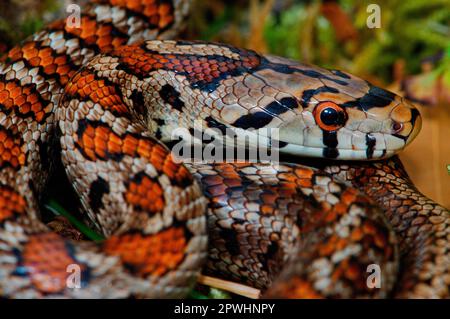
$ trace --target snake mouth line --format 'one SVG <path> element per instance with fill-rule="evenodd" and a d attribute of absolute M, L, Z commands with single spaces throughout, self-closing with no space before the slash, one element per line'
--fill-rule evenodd
<path fill-rule="evenodd" d="M 320 146 L 307 146 L 281 140 L 264 135 L 256 134 L 253 132 L 246 132 L 245 136 L 249 138 L 258 145 L 267 145 L 267 147 L 272 152 L 271 161 L 278 161 L 279 157 L 277 153 L 281 154 L 292 155 L 299 157 L 304 157 L 321 158 L 341 160 L 376 160 L 388 158 L 401 151 L 407 144 L 402 143 L 401 147 L 387 148 L 386 147 L 380 148 L 376 147 L 377 143 L 372 140 L 366 138 L 367 147 L 362 149 L 347 148 Z M 233 146 L 236 147 L 248 146 L 247 141 L 244 143 L 240 137 L 236 140 L 231 140 Z M 228 145 L 228 140 L 225 138 L 225 144 Z"/>
<path fill-rule="evenodd" d="M 365 149 L 357 150 L 345 148 L 338 148 L 316 147 L 307 146 L 291 144 L 280 147 L 280 153 L 282 153 L 303 157 L 312 157 L 333 159 L 340 160 L 378 160 L 388 158 L 394 155 L 402 149 L 372 149 L 369 155 L 369 148 Z"/>

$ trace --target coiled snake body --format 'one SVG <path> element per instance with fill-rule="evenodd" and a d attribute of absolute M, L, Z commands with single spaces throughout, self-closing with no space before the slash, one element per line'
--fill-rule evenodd
<path fill-rule="evenodd" d="M 321 170 L 298 164 L 256 163 L 179 163 L 161 142 L 169 142 L 175 130 L 181 127 L 194 136 L 198 124 L 214 138 L 232 139 L 227 132 L 241 130 L 259 137 L 271 145 L 277 142 L 282 153 L 342 160 L 368 160 L 388 158 L 407 145 L 420 131 L 420 115 L 416 109 L 401 98 L 344 72 L 319 68 L 222 44 L 160 40 L 173 37 L 187 13 L 188 1 L 147 1 L 95 0 L 83 12 L 80 28 L 71 28 L 62 21 L 56 22 L 9 52 L 1 66 L 0 85 L 0 294 L 6 297 L 109 297 L 181 297 L 187 294 L 200 271 L 266 289 L 266 297 L 449 297 L 449 212 L 422 195 L 412 185 L 397 158 L 375 162 L 322 162 Z M 87 213 L 97 228 L 109 238 L 102 242 L 73 242 L 51 232 L 39 221 L 38 204 L 51 164 L 55 141 L 61 144 L 63 163 Z M 68 268 L 75 264 L 81 272 L 82 289 L 67 287 Z M 381 286 L 374 288 L 367 282 L 369 265 L 376 265 L 381 271 Z M 266 128 L 278 129 L 277 141 L 263 133 Z"/>

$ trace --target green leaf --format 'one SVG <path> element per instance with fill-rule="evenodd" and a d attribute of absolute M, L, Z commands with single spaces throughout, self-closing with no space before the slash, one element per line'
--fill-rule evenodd
<path fill-rule="evenodd" d="M 193 299 L 210 299 L 209 297 L 201 293 L 196 290 L 191 290 L 191 291 L 188 296 L 188 298 Z"/>
<path fill-rule="evenodd" d="M 213 299 L 231 299 L 231 298 L 230 294 L 222 290 L 215 288 L 210 288 L 209 297 Z"/>

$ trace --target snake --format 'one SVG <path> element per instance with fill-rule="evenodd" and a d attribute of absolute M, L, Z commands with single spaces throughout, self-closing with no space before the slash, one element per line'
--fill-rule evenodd
<path fill-rule="evenodd" d="M 258 288 L 269 298 L 448 298 L 450 282 L 450 211 L 420 193 L 411 181 L 396 154 L 418 136 L 422 119 L 416 107 L 401 97 L 343 71 L 326 69 L 225 44 L 196 41 L 174 40 L 187 18 L 190 3 L 182 0 L 93 0 L 83 8 L 79 27 L 70 26 L 65 20 L 55 21 L 2 56 L 0 70 L 0 296 L 10 298 L 186 298 L 201 272 Z M 40 206 L 48 179 L 55 166 L 55 158 L 59 158 L 92 226 L 107 238 L 102 241 L 73 241 L 51 231 L 41 220 Z M 285 161 L 243 160 L 217 161 L 181 161 L 174 149 L 197 139 L 231 142 L 249 146 L 276 146 Z M 70 286 L 73 268 L 79 276 L 78 286 Z"/>

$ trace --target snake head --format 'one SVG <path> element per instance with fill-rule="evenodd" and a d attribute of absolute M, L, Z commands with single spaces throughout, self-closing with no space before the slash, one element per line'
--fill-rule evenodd
<path fill-rule="evenodd" d="M 277 148 L 281 152 L 295 155 L 337 159 L 353 159 L 362 160 L 384 158 L 394 155 L 414 139 L 421 127 L 421 118 L 417 109 L 398 95 L 382 89 L 352 75 L 336 70 L 329 70 L 296 62 L 285 58 L 259 54 L 253 51 L 240 49 L 227 45 L 197 42 L 173 41 L 150 41 L 142 48 L 132 48 L 128 54 L 135 54 L 141 50 L 141 55 L 147 57 L 146 69 L 155 71 L 155 64 L 160 72 L 169 72 L 166 78 L 175 79 L 174 83 L 162 86 L 159 94 L 165 110 L 174 110 L 157 116 L 170 119 L 160 135 L 162 139 L 170 140 L 170 127 L 183 123 L 182 127 L 191 126 L 191 130 L 185 132 L 186 137 L 196 132 L 193 122 L 200 117 L 207 128 L 216 130 L 208 135 L 219 137 L 231 142 L 247 145 L 247 138 L 252 145 L 263 136 L 262 144 Z M 235 136 L 226 132 L 229 128 L 234 132 L 240 132 Z M 134 72 L 143 75 L 139 66 Z"/>
<path fill-rule="evenodd" d="M 273 57 L 267 57 L 272 67 L 266 70 L 264 75 L 267 79 L 277 77 L 276 88 L 289 96 L 293 96 L 298 101 L 299 107 L 290 107 L 292 115 L 281 114 L 283 123 L 279 125 L 279 136 L 281 152 L 306 156 L 350 160 L 366 160 L 388 158 L 401 150 L 413 140 L 419 132 L 421 127 L 421 117 L 417 108 L 403 98 L 393 93 L 373 85 L 366 81 L 338 70 L 328 70 L 294 62 L 283 58 Z M 271 73 L 284 72 L 283 76 Z M 287 65 L 283 69 L 278 65 Z"/>

